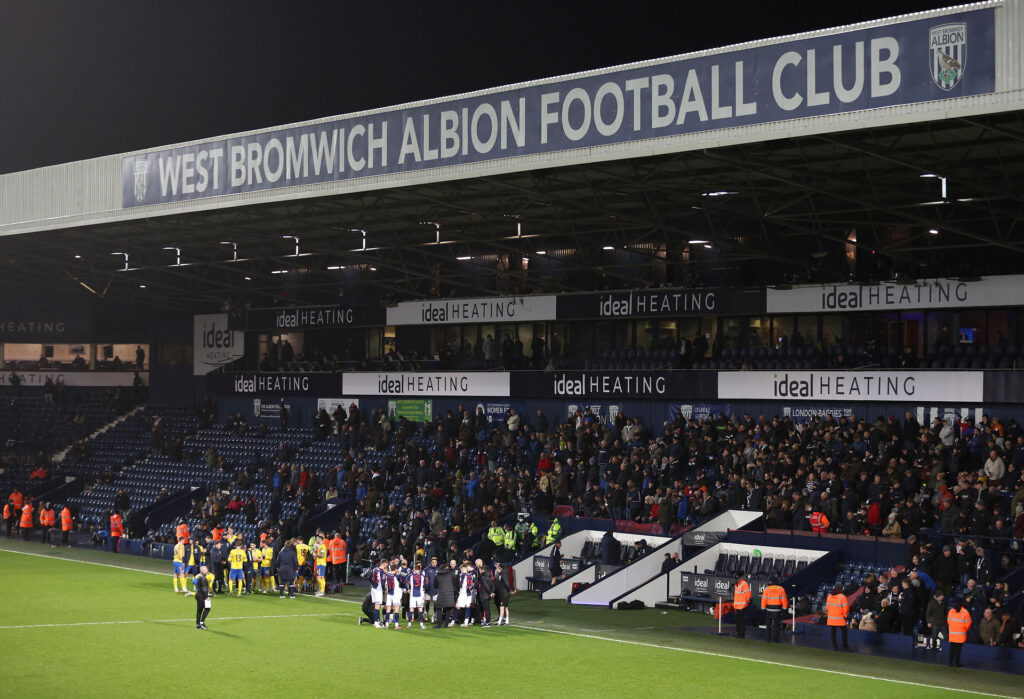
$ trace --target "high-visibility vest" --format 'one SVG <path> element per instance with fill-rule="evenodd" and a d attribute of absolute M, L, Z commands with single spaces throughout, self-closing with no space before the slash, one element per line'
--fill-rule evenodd
<path fill-rule="evenodd" d="M 751 590 L 749 585 L 746 580 L 740 579 L 736 584 L 734 590 L 734 600 L 733 605 L 735 609 L 744 609 L 749 605 L 751 598 Z"/>
<path fill-rule="evenodd" d="M 185 539 L 190 538 L 190 534 L 189 527 L 187 523 L 183 523 L 176 526 L 176 539 L 186 538 Z"/>
<path fill-rule="evenodd" d="M 490 527 L 488 534 L 488 539 L 496 546 L 502 546 L 504 542 L 504 533 L 501 527 Z"/>
<path fill-rule="evenodd" d="M 13 516 L 11 507 L 9 503 L 5 503 L 3 511 L 3 518 L 8 519 Z"/>
<path fill-rule="evenodd" d="M 222 539 L 224 530 L 220 527 L 215 527 L 212 531 L 212 537 L 213 541 L 219 541 Z"/>
<path fill-rule="evenodd" d="M 819 512 L 814 512 L 810 518 L 810 524 L 813 532 L 827 532 L 830 523 L 826 515 Z"/>
<path fill-rule="evenodd" d="M 507 550 L 514 550 L 516 547 L 516 532 L 511 529 L 504 532 L 504 545 Z"/>
<path fill-rule="evenodd" d="M 947 615 L 947 623 L 949 631 L 949 641 L 952 643 L 958 643 L 962 644 L 966 642 L 968 630 L 972 627 L 972 620 L 970 614 L 966 608 L 962 608 L 959 612 L 954 609 L 950 609 Z"/>
<path fill-rule="evenodd" d="M 773 609 L 784 609 L 788 607 L 788 599 L 785 591 L 780 585 L 769 585 L 763 590 L 761 598 L 761 609 L 767 609 L 770 607 Z"/>
<path fill-rule="evenodd" d="M 21 511 L 20 527 L 24 529 L 29 529 L 33 528 L 33 506 L 29 503 L 25 503 Z"/>
<path fill-rule="evenodd" d="M 115 514 L 110 517 L 110 537 L 123 537 L 123 528 L 122 519 L 119 514 Z"/>
<path fill-rule="evenodd" d="M 561 525 L 557 518 L 551 521 L 547 535 L 547 543 L 552 543 L 560 538 L 561 534 Z"/>
<path fill-rule="evenodd" d="M 336 565 L 347 561 L 346 548 L 346 544 L 344 540 L 338 537 L 336 537 L 330 540 L 329 545 L 330 559 L 331 563 Z"/>
<path fill-rule="evenodd" d="M 849 604 L 846 596 L 841 593 L 829 595 L 826 602 L 827 618 L 827 626 L 845 626 L 849 613 Z"/>
<path fill-rule="evenodd" d="M 15 490 L 10 496 L 9 500 L 10 499 L 15 509 L 21 508 L 24 503 L 23 496 L 19 491 Z"/>
<path fill-rule="evenodd" d="M 40 511 L 39 518 L 41 527 L 52 527 L 55 523 L 55 512 L 51 509 L 45 509 Z"/>
<path fill-rule="evenodd" d="M 69 507 L 64 507 L 61 513 L 61 525 L 62 531 L 68 531 L 72 530 L 73 526 L 73 518 Z"/>

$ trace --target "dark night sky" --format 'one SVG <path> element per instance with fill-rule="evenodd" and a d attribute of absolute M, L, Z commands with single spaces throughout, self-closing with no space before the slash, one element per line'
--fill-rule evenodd
<path fill-rule="evenodd" d="M 0 173 L 20 170 L 455 93 L 855 22 L 952 4 L 933 0 L 901 1 L 729 2 L 507 3 L 433 2 L 232 2 L 222 0 L 196 2 L 4 0 L 0 12 Z"/>

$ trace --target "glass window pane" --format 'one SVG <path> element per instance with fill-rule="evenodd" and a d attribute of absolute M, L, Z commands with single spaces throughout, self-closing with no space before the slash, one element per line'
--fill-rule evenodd
<path fill-rule="evenodd" d="M 776 316 L 772 318 L 773 340 L 773 344 L 777 347 L 793 346 L 794 342 L 793 332 L 795 327 L 794 316 Z"/>
<path fill-rule="evenodd" d="M 953 323 L 953 313 L 942 311 L 926 312 L 926 341 L 928 347 L 934 346 L 951 346 L 953 339 L 951 328 Z"/>
<path fill-rule="evenodd" d="M 826 346 L 834 344 L 841 344 L 844 342 L 843 321 L 843 316 L 839 314 L 822 315 L 822 335 L 821 339 Z"/>

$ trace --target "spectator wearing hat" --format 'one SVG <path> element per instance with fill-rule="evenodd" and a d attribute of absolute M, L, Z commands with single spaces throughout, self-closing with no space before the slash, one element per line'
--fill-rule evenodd
<path fill-rule="evenodd" d="M 888 517 L 888 522 L 881 532 L 883 536 L 891 538 L 900 538 L 902 533 L 901 527 L 898 521 L 896 512 L 891 512 Z"/>

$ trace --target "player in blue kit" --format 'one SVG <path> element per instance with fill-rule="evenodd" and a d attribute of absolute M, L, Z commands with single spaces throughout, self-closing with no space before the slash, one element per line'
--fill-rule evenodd
<path fill-rule="evenodd" d="M 427 577 L 422 571 L 422 565 L 417 563 L 412 573 L 407 576 L 405 585 L 409 595 L 409 624 L 411 629 L 412 622 L 418 619 L 419 623 L 421 629 L 425 628 L 423 616 L 424 602 L 425 592 L 427 584 Z"/>

